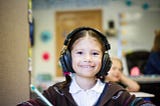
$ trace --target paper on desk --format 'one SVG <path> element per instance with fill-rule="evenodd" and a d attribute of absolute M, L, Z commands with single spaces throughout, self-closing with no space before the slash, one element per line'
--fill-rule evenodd
<path fill-rule="evenodd" d="M 133 95 L 133 94 L 137 97 L 155 97 L 155 95 L 153 94 L 142 92 L 130 92 L 131 95 Z"/>

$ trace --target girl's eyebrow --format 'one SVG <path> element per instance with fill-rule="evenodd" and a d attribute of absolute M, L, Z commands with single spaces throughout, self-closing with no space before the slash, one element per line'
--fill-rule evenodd
<path fill-rule="evenodd" d="M 94 51 L 101 52 L 101 50 L 91 50 Z"/>
<path fill-rule="evenodd" d="M 101 51 L 99 50 L 91 50 L 91 52 L 96 52 L 101 53 Z M 75 49 L 72 51 L 85 51 L 82 49 Z"/>
<path fill-rule="evenodd" d="M 73 49 L 73 51 L 83 51 L 83 49 Z"/>

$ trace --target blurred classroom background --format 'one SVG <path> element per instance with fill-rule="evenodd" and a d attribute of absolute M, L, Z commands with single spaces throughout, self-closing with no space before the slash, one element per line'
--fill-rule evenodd
<path fill-rule="evenodd" d="M 29 85 L 32 83 L 41 91 L 56 82 L 64 80 L 58 60 L 65 36 L 74 28 L 81 26 L 88 26 L 96 28 L 103 32 L 111 45 L 110 56 L 117 56 L 123 60 L 124 68 L 124 73 L 141 84 L 141 91 L 156 94 L 156 99 L 152 98 L 154 103 L 158 104 L 157 95 L 159 98 L 160 93 L 156 91 L 160 90 L 160 75 L 143 75 L 143 69 L 145 65 L 152 47 L 155 35 L 154 32 L 156 29 L 160 29 L 160 0 L 22 0 L 7 0 L 5 1 L 0 1 L 1 14 L 0 19 L 1 24 L 0 28 L 1 44 L 0 71 L 1 83 L 1 90 L 0 105 L 11 106 L 28 99 L 31 95 Z M 133 68 L 134 72 L 130 72 Z"/>

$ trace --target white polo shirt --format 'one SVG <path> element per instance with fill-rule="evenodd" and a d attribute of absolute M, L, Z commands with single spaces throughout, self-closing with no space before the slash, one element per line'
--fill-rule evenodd
<path fill-rule="evenodd" d="M 105 83 L 103 83 L 98 79 L 95 85 L 95 86 L 88 90 L 83 90 L 85 89 L 80 88 L 76 81 L 74 76 L 72 76 L 72 81 L 70 87 L 69 86 L 69 91 L 74 99 L 78 105 L 79 106 L 92 106 L 97 102 L 99 97 L 103 91 L 104 87 L 105 87 Z"/>

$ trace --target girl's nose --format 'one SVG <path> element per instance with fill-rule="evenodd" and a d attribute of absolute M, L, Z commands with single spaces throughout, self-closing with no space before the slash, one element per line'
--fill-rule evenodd
<path fill-rule="evenodd" d="M 85 61 L 91 61 L 92 58 L 90 54 L 87 53 L 85 56 Z"/>
<path fill-rule="evenodd" d="M 119 73 L 120 71 L 117 67 L 115 70 L 116 73 Z"/>

